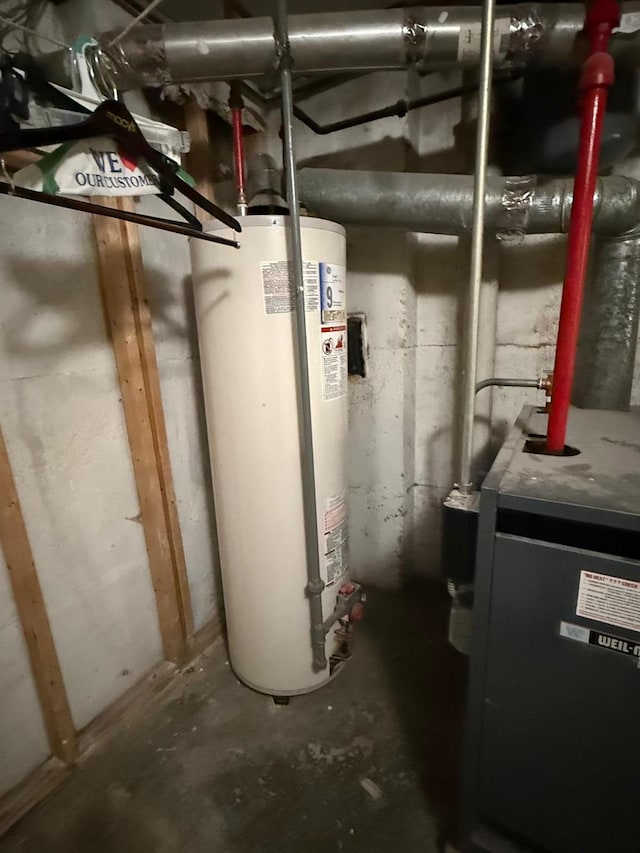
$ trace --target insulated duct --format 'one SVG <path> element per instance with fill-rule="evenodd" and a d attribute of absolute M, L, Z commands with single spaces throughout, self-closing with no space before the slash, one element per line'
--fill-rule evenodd
<path fill-rule="evenodd" d="M 627 409 L 630 403 L 640 312 L 640 182 L 623 176 L 606 176 L 598 179 L 594 196 L 594 231 L 600 236 L 592 257 L 589 284 L 585 298 L 574 389 L 574 403 L 585 408 Z M 377 226 L 394 226 L 417 232 L 454 235 L 467 233 L 472 227 L 473 181 L 471 176 L 346 171 L 308 168 L 299 172 L 300 197 L 310 213 L 346 224 Z M 540 179 L 532 176 L 511 178 L 490 176 L 487 180 L 485 229 L 502 235 L 567 233 L 570 218 L 573 184 L 573 179 Z"/>
<path fill-rule="evenodd" d="M 347 224 L 395 226 L 418 232 L 441 234 L 463 234 L 472 228 L 473 177 L 466 175 L 376 172 L 305 168 L 298 172 L 301 201 L 313 214 Z M 485 227 L 487 231 L 539 234 L 567 232 L 572 202 L 573 178 L 541 179 L 532 176 L 512 178 L 488 176 L 486 188 Z M 599 177 L 594 198 L 594 229 L 601 234 L 619 235 L 636 227 L 640 221 L 640 182 L 621 176 Z"/>
<path fill-rule="evenodd" d="M 597 241 L 591 255 L 590 273 L 585 292 L 572 402 L 583 408 L 622 410 L 629 409 L 634 371 L 640 313 L 640 229 L 633 233 Z"/>
<path fill-rule="evenodd" d="M 481 6 L 441 6 L 298 15 L 289 16 L 289 35 L 293 68 L 296 73 L 366 71 L 415 67 L 421 70 L 478 66 L 480 52 Z M 271 17 L 262 17 L 136 26 L 113 45 L 114 33 L 103 34 L 99 42 L 119 90 L 146 86 L 262 76 L 276 69 L 278 53 Z M 584 26 L 584 5 L 575 3 L 499 5 L 494 29 L 493 60 L 496 69 L 525 63 L 535 56 L 537 62 L 549 65 L 579 64 L 582 58 L 579 36 Z M 614 36 L 611 51 L 616 60 L 637 64 L 640 53 L 640 31 L 633 32 L 631 24 L 624 26 L 625 16 L 640 10 L 639 2 L 622 3 L 624 33 Z"/>

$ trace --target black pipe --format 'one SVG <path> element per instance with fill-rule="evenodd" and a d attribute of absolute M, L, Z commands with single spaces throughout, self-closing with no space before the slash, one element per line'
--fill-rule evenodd
<path fill-rule="evenodd" d="M 320 125 L 306 113 L 295 105 L 293 111 L 296 117 L 317 135 L 325 135 L 389 117 L 403 117 L 410 111 L 424 107 L 435 105 L 454 98 L 478 92 L 478 83 L 473 83 L 455 87 L 446 91 L 410 100 L 399 100 L 395 104 L 325 125 Z M 522 72 L 518 71 L 505 76 L 498 77 L 493 80 L 494 86 L 514 81 L 522 76 Z"/>

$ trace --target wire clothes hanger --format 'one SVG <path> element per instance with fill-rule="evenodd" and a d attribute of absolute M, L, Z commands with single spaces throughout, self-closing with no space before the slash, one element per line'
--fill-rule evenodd
<path fill-rule="evenodd" d="M 8 129 L 0 134 L 0 153 L 21 149 L 30 149 L 105 136 L 114 139 L 126 154 L 142 159 L 158 174 L 162 200 L 182 216 L 184 222 L 120 210 L 93 203 L 19 187 L 10 180 L 0 181 L 0 193 L 52 205 L 123 220 L 238 248 L 237 241 L 203 232 L 201 223 L 171 195 L 177 190 L 201 209 L 236 232 L 242 230 L 239 222 L 197 191 L 178 174 L 178 165 L 148 143 L 128 109 L 120 102 L 108 100 L 101 103 L 84 121 L 69 125 L 30 129 Z"/>

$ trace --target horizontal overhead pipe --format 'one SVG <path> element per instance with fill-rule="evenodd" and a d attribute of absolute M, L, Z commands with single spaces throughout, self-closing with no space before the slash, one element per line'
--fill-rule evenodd
<path fill-rule="evenodd" d="M 623 176 L 607 176 L 598 178 L 594 195 L 594 230 L 599 237 L 591 260 L 590 278 L 584 305 L 573 397 L 574 403 L 584 408 L 625 409 L 629 407 L 640 316 L 640 182 Z M 349 171 L 305 168 L 299 171 L 300 198 L 310 213 L 346 224 L 401 227 L 416 232 L 456 235 L 468 232 L 472 224 L 473 178 L 469 176 Z M 487 180 L 485 227 L 487 232 L 541 234 L 564 233 L 568 231 L 572 202 L 573 180 L 528 177 L 508 178 L 489 176 Z"/>
<path fill-rule="evenodd" d="M 365 11 L 322 13 L 289 16 L 289 26 L 292 66 L 296 73 L 367 71 L 416 67 L 420 70 L 478 66 L 480 50 L 481 6 L 431 6 Z M 278 52 L 271 17 L 139 25 L 113 44 L 113 32 L 100 38 L 105 63 L 121 90 L 144 86 L 262 76 L 276 69 Z M 498 6 L 496 15 L 493 60 L 496 69 L 525 63 L 534 57 L 543 64 L 579 64 L 583 57 L 581 33 L 584 25 L 584 5 L 576 3 L 535 3 Z M 640 53 L 640 32 L 614 36 L 611 51 L 617 60 L 637 64 Z M 622 3 L 623 14 L 640 10 L 639 2 Z"/>
<path fill-rule="evenodd" d="M 453 235 L 468 232 L 472 227 L 473 177 L 465 175 L 375 172 L 313 168 L 299 170 L 300 198 L 312 214 L 347 224 L 395 226 L 418 232 Z M 542 179 L 531 176 L 514 178 L 488 176 L 486 191 L 485 227 L 487 231 L 534 233 L 564 233 L 568 230 L 572 200 L 573 182 L 571 178 Z M 598 179 L 594 196 L 594 229 L 602 234 L 619 235 L 636 227 L 640 221 L 640 182 L 623 176 L 607 176 Z"/>

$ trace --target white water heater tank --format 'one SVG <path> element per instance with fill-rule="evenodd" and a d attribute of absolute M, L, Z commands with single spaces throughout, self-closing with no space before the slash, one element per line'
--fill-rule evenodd
<path fill-rule="evenodd" d="M 288 218 L 277 214 L 241 217 L 240 250 L 192 239 L 191 243 L 194 290 L 231 666 L 240 679 L 254 689 L 277 697 L 311 692 L 329 680 L 331 669 L 313 670 L 302 486 L 295 320 L 295 293 L 291 273 Z M 324 619 L 333 612 L 338 591 L 348 576 L 347 502 L 345 460 L 347 429 L 346 245 L 344 228 L 332 222 L 303 217 L 301 223 L 312 414 L 320 565 L 326 587 L 322 595 Z M 335 625 L 327 634 L 326 655 L 331 659 L 336 647 Z M 213 224 L 211 232 L 228 230 Z"/>

